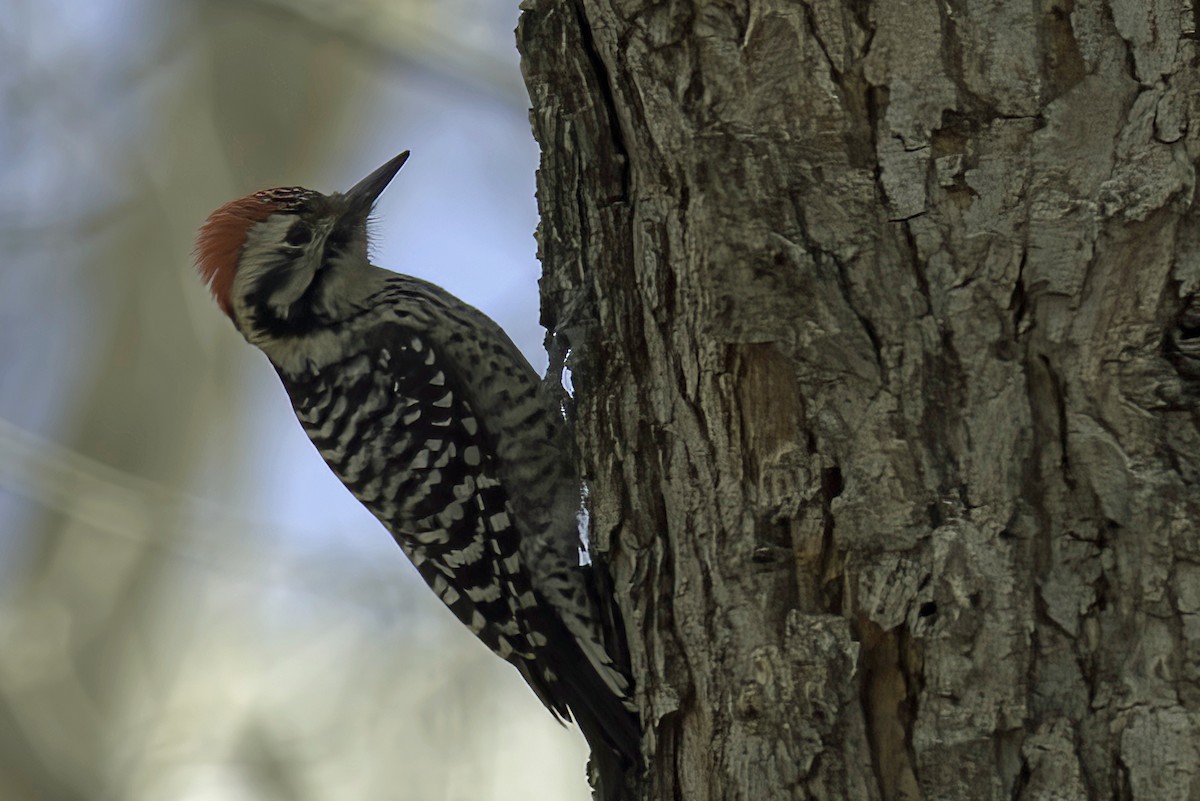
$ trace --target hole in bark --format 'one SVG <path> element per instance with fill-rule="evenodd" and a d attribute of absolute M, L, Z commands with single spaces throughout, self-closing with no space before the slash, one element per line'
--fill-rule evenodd
<path fill-rule="evenodd" d="M 920 605 L 918 612 L 918 616 L 922 618 L 931 617 L 936 615 L 938 610 L 936 602 L 929 601 Z"/>
<path fill-rule="evenodd" d="M 1021 798 L 1024 794 L 1024 790 L 1028 786 L 1032 773 L 1030 766 L 1027 760 L 1022 758 L 1020 767 L 1013 791 L 1013 799 Z"/>
<path fill-rule="evenodd" d="M 839 496 L 844 491 L 844 486 L 843 477 L 839 466 L 834 466 L 823 471 L 822 478 L 822 489 L 827 500 L 831 500 Z"/>
<path fill-rule="evenodd" d="M 1098 579 L 1094 582 L 1095 592 L 1095 600 L 1094 606 L 1097 612 L 1103 612 L 1109 607 L 1108 598 L 1110 590 L 1109 583 L 1106 575 L 1102 573 Z"/>
<path fill-rule="evenodd" d="M 1192 294 L 1183 299 L 1183 305 L 1176 317 L 1175 324 L 1175 342 L 1193 341 L 1200 338 L 1200 296 Z"/>
<path fill-rule="evenodd" d="M 833 614 L 841 614 L 843 583 L 841 579 L 841 558 L 835 545 L 834 529 L 835 521 L 831 502 L 844 491 L 844 480 L 839 466 L 835 465 L 822 471 L 821 477 L 823 526 L 820 559 L 819 557 L 820 575 L 824 577 L 822 585 L 822 600 L 827 611 Z"/>
<path fill-rule="evenodd" d="M 1192 381 L 1200 380 L 1200 296 L 1192 294 L 1183 298 L 1183 305 L 1177 314 L 1172 324 L 1163 334 L 1161 346 L 1162 352 L 1183 378 Z"/>

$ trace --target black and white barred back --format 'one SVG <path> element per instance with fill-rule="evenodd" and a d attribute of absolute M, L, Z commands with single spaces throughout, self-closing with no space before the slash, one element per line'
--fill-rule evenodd
<path fill-rule="evenodd" d="M 435 593 L 492 651 L 515 665 L 544 704 L 561 720 L 576 715 L 592 741 L 587 718 L 595 717 L 604 741 L 627 757 L 636 756 L 637 731 L 631 708 L 629 680 L 608 655 L 579 563 L 576 520 L 580 489 L 564 442 L 563 423 L 544 402 L 536 374 L 506 335 L 485 316 L 431 284 L 396 274 L 363 314 L 347 320 L 339 333 L 356 343 L 343 360 L 322 366 L 306 365 L 294 374 L 278 369 L 301 424 L 327 463 L 354 495 L 385 525 Z M 603 709 L 605 695 L 616 700 L 622 709 Z M 481 325 L 496 335 L 479 343 Z"/>

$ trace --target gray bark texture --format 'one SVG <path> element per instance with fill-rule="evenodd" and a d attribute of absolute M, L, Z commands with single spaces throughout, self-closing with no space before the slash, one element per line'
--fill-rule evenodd
<path fill-rule="evenodd" d="M 566 362 L 575 390 L 572 414 L 590 494 L 593 545 L 611 570 L 642 704 L 648 776 L 631 798 L 663 801 L 810 799 L 1200 800 L 1200 212 L 1195 181 L 1200 148 L 1197 10 L 1188 0 L 705 0 L 526 0 L 518 35 L 542 158 L 539 179 L 543 303 L 554 372 Z"/>

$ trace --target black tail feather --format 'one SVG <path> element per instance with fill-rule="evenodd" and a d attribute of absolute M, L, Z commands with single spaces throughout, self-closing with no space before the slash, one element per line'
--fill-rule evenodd
<path fill-rule="evenodd" d="M 604 801 L 619 801 L 625 789 L 627 771 L 641 763 L 640 728 L 636 715 L 625 707 L 621 699 L 614 695 L 576 645 L 573 653 L 556 659 L 555 670 L 558 680 L 554 689 L 570 709 L 591 749 L 593 765 L 599 775 L 600 798 Z"/>
<path fill-rule="evenodd" d="M 600 798 L 604 801 L 620 801 L 626 785 L 626 775 L 630 769 L 641 765 L 641 732 L 637 715 L 626 706 L 627 700 L 616 695 L 591 663 L 565 625 L 553 614 L 545 614 L 538 622 L 539 627 L 551 635 L 546 645 L 539 648 L 536 663 L 516 664 L 519 670 L 541 700 L 557 717 L 576 720 L 592 752 L 592 762 L 599 776 Z"/>

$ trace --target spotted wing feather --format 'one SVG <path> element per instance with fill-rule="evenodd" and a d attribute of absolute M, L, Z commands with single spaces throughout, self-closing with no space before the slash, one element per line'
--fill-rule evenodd
<path fill-rule="evenodd" d="M 520 539 L 503 485 L 497 480 L 493 445 L 452 375 L 443 369 L 432 345 L 415 333 L 393 323 L 369 334 L 370 344 L 351 359 L 298 377 L 283 376 L 297 415 L 315 446 L 344 484 L 390 531 L 426 581 L 453 613 L 495 653 L 515 664 L 544 704 L 558 717 L 570 720 L 569 710 L 553 687 L 559 677 L 538 652 L 546 643 L 540 603 L 520 554 Z"/>

